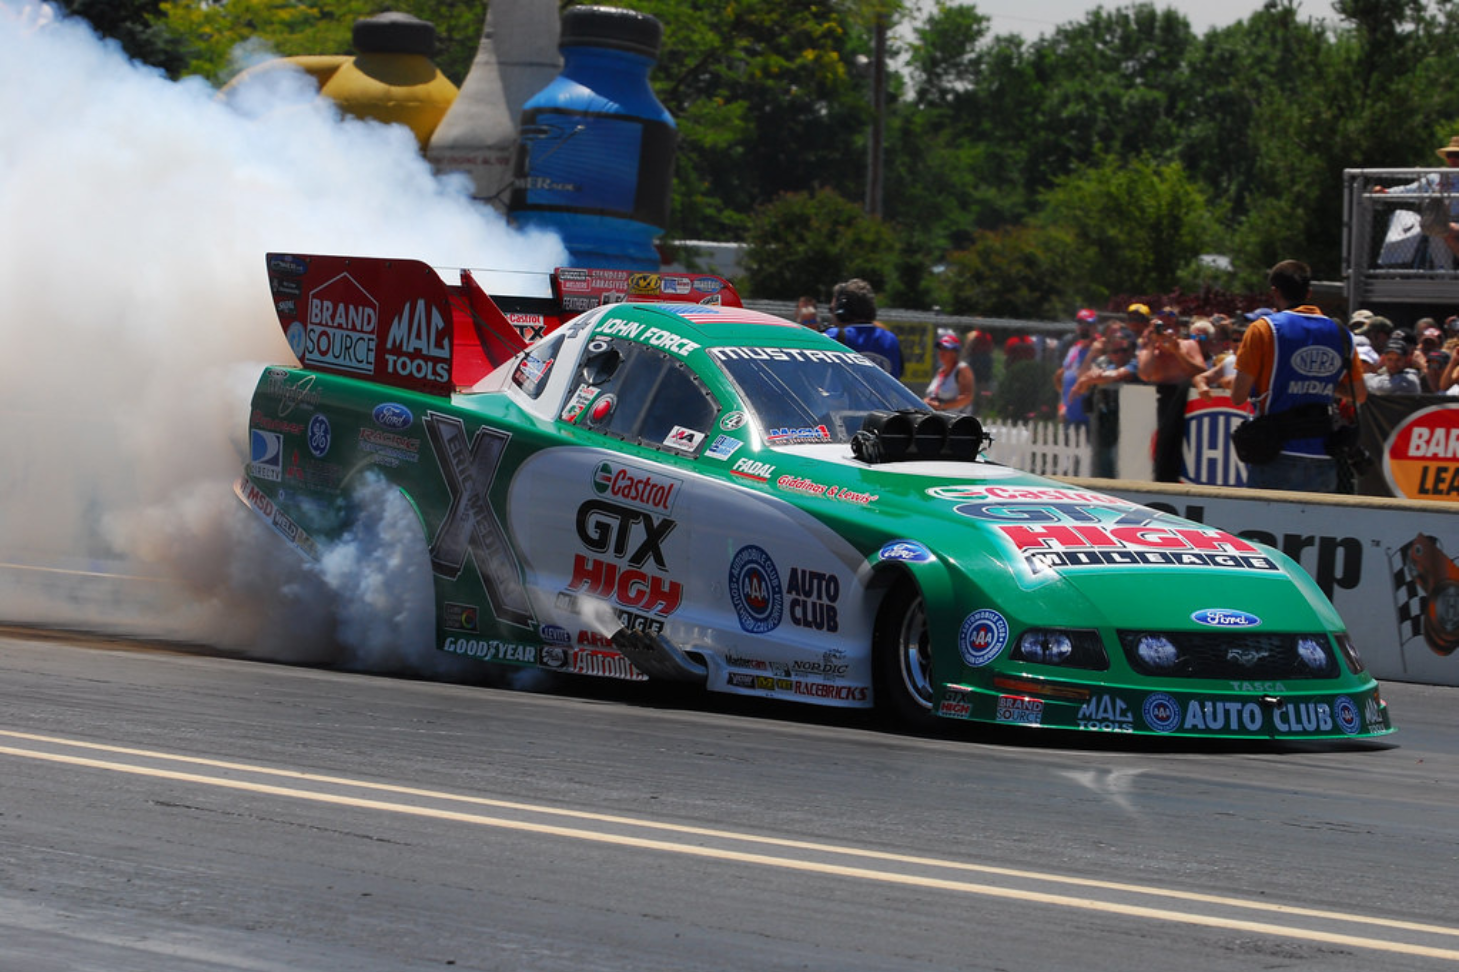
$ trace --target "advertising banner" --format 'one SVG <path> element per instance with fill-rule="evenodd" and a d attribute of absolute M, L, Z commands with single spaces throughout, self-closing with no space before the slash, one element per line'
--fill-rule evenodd
<path fill-rule="evenodd" d="M 1459 398 L 1442 395 L 1372 395 L 1359 410 L 1360 445 L 1371 462 L 1356 471 L 1356 492 L 1360 495 L 1459 503 Z M 1238 460 L 1230 442 L 1230 432 L 1249 412 L 1233 405 L 1227 394 L 1216 392 L 1207 400 L 1191 391 L 1186 407 L 1182 482 L 1212 486 L 1245 486 L 1246 466 Z"/>
<path fill-rule="evenodd" d="M 1358 479 L 1358 491 L 1364 495 L 1389 496 L 1454 503 L 1459 503 L 1459 399 L 1444 395 L 1371 395 L 1361 409 L 1361 444 L 1375 461 L 1371 469 Z"/>
<path fill-rule="evenodd" d="M 1127 482 L 1079 480 L 1082 485 L 1198 521 L 1277 548 L 1293 558 L 1310 574 L 1339 611 L 1370 670 L 1379 678 L 1459 686 L 1459 567 L 1453 558 L 1459 550 L 1459 504 L 1247 492 L 1152 484 L 1147 487 Z"/>

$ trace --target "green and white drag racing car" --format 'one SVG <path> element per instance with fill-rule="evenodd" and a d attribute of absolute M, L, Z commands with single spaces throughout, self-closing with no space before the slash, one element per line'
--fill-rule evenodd
<path fill-rule="evenodd" d="M 561 269 L 538 295 L 489 294 L 470 271 L 449 274 L 412 261 L 273 254 L 267 260 L 278 318 L 301 367 L 269 367 L 259 379 L 250 410 L 251 459 L 237 491 L 293 548 L 310 557 L 349 528 L 352 490 L 368 476 L 382 477 L 411 502 L 430 550 L 438 650 L 491 663 L 610 678 L 668 680 L 719 692 L 879 710 L 914 728 L 950 719 L 1111 732 L 1265 739 L 1353 739 L 1391 732 L 1388 711 L 1336 612 L 1311 579 L 1286 556 L 1233 534 L 984 460 L 985 436 L 976 418 L 928 412 L 917 397 L 863 356 L 817 332 L 747 309 L 718 277 Z"/>

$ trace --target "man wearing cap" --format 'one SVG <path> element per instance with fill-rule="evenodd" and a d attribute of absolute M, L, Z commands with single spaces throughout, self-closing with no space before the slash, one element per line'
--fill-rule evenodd
<path fill-rule="evenodd" d="M 935 345 L 937 350 L 938 368 L 927 388 L 923 400 L 932 410 L 959 413 L 971 413 L 975 394 L 975 379 L 971 366 L 960 358 L 961 342 L 955 334 L 947 333 L 937 338 Z"/>
<path fill-rule="evenodd" d="M 1368 393 L 1378 395 L 1419 394 L 1422 390 L 1419 374 L 1410 364 L 1412 354 L 1404 341 L 1394 338 L 1384 348 L 1379 369 L 1364 378 Z"/>
<path fill-rule="evenodd" d="M 1126 326 L 1134 333 L 1137 338 L 1146 330 L 1150 322 L 1150 310 L 1147 304 L 1141 303 L 1131 303 L 1126 309 Z"/>
<path fill-rule="evenodd" d="M 1427 238 L 1428 247 L 1419 249 L 1415 256 L 1416 266 L 1421 269 L 1452 269 L 1454 256 L 1459 253 L 1459 199 L 1454 194 L 1459 191 L 1459 180 L 1447 172 L 1430 172 L 1411 183 L 1393 187 L 1376 186 L 1373 191 L 1380 194 L 1420 194 L 1437 196 L 1432 205 L 1421 206 L 1418 222 L 1423 235 Z M 1454 136 L 1448 144 L 1435 151 L 1449 169 L 1459 168 L 1459 136 Z M 1411 212 L 1407 218 L 1413 219 Z"/>
<path fill-rule="evenodd" d="M 1335 399 L 1366 400 L 1367 390 L 1361 378 L 1362 366 L 1346 328 L 1322 314 L 1317 307 L 1305 303 L 1310 293 L 1311 270 L 1300 261 L 1288 260 L 1276 264 L 1268 275 L 1275 309 L 1251 322 L 1238 350 L 1231 399 L 1238 407 L 1250 401 L 1257 418 L 1272 416 L 1273 435 L 1281 442 L 1281 452 L 1271 462 L 1247 464 L 1247 485 L 1253 488 L 1336 492 L 1338 480 L 1336 463 L 1326 452 L 1326 441 L 1332 430 L 1331 409 Z"/>

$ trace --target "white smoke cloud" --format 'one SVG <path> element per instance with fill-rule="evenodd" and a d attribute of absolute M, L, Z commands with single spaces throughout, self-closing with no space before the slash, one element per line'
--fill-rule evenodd
<path fill-rule="evenodd" d="M 464 178 L 436 178 L 405 128 L 341 118 L 301 77 L 285 71 L 241 103 L 222 104 L 201 80 L 174 81 L 125 59 L 115 44 L 100 42 L 87 26 L 38 3 L 0 0 L 0 445 L 0 618 L 192 640 L 250 654 L 378 669 L 430 670 L 429 591 L 423 539 L 397 527 L 383 498 L 371 533 L 308 570 L 231 493 L 246 456 L 244 437 L 249 395 L 264 364 L 294 362 L 274 316 L 263 262 L 267 251 L 415 258 L 437 265 L 544 271 L 567 261 L 556 237 L 519 235 L 496 212 L 471 201 Z M 395 591 L 379 572 L 399 570 Z"/>

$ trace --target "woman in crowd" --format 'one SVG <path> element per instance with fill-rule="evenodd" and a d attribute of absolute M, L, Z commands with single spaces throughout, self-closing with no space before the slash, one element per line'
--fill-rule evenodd
<path fill-rule="evenodd" d="M 932 410 L 965 413 L 971 413 L 976 388 L 973 371 L 969 364 L 961 359 L 961 342 L 955 334 L 944 334 L 936 340 L 938 368 L 927 388 L 924 400 Z"/>

